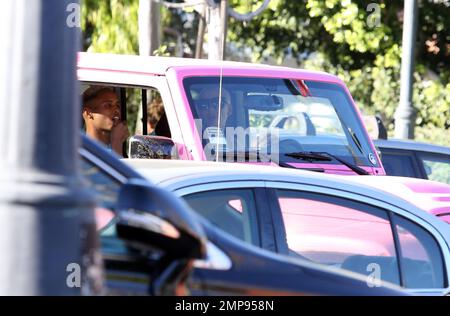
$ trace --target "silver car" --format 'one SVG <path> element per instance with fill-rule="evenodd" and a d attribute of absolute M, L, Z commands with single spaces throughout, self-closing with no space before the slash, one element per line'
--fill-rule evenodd
<path fill-rule="evenodd" d="M 450 226 L 432 215 L 400 198 L 382 190 L 367 186 L 350 178 L 274 167 L 201 162 L 152 160 L 126 160 L 129 164 L 154 183 L 169 189 L 185 199 L 192 208 L 214 224 L 241 241 L 278 253 L 365 275 L 370 284 L 376 286 L 380 280 L 398 285 L 410 292 L 425 295 L 444 295 L 449 293 L 450 253 Z"/>

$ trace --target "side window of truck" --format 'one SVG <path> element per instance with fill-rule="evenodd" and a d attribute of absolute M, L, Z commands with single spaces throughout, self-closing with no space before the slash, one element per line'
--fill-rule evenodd
<path fill-rule="evenodd" d="M 106 83 L 86 82 L 82 82 L 82 98 L 84 103 L 86 99 L 85 94 L 91 91 L 90 88 L 94 87 L 94 91 L 103 87 L 109 88 L 116 96 L 120 109 L 120 120 L 127 122 L 128 131 L 130 136 L 137 135 L 144 135 L 163 136 L 171 139 L 171 133 L 164 106 L 160 92 L 156 88 L 148 87 L 143 87 L 120 85 Z M 82 110 L 86 105 L 82 104 Z"/>

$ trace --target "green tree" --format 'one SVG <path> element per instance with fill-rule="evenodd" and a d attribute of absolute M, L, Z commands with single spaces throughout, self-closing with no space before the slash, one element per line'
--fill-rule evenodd
<path fill-rule="evenodd" d="M 267 10 L 253 20 L 247 23 L 231 20 L 229 24 L 229 38 L 238 45 L 252 48 L 252 57 L 254 61 L 263 61 L 273 56 L 279 64 L 287 57 L 295 58 L 300 66 L 307 68 L 324 70 L 340 76 L 347 84 L 358 105 L 366 112 L 372 114 L 381 114 L 391 133 L 393 128 L 393 118 L 399 99 L 400 64 L 403 16 L 403 1 L 395 0 L 375 2 L 376 7 L 368 6 L 369 2 L 360 0 L 299 0 L 295 1 L 281 0 L 273 0 Z M 441 136 L 450 130 L 450 88 L 449 84 L 450 70 L 450 2 L 446 0 L 436 1 L 420 1 L 418 38 L 416 46 L 416 68 L 414 89 L 414 103 L 418 111 L 417 126 L 417 135 L 419 139 L 450 145 L 450 137 Z M 231 0 L 232 5 L 239 6 L 239 0 Z"/>
<path fill-rule="evenodd" d="M 138 33 L 138 20 L 139 0 L 82 0 L 82 17 L 83 43 L 83 51 L 106 53 L 131 54 L 138 54 L 139 50 Z M 163 6 L 161 10 L 162 16 L 162 29 L 171 29 L 180 34 L 183 44 L 183 51 L 185 56 L 193 56 L 195 48 L 195 44 L 198 21 L 198 16 L 189 10 L 177 9 L 173 8 L 169 9 Z M 177 39 L 172 32 L 163 33 L 161 48 L 157 50 L 157 55 L 175 55 L 176 51 Z M 180 1 L 167 0 L 167 2 L 178 2 Z"/>
<path fill-rule="evenodd" d="M 138 52 L 138 14 L 139 0 L 82 0 L 82 12 L 83 48 L 85 51 L 106 53 L 111 53 L 134 54 Z"/>
<path fill-rule="evenodd" d="M 265 62 L 271 59 L 281 64 L 287 57 L 296 59 L 300 67 L 323 70 L 338 75 L 345 81 L 358 105 L 367 113 L 381 115 L 392 134 L 394 113 L 399 101 L 400 64 L 403 16 L 403 0 L 377 0 L 371 8 L 367 0 L 272 0 L 266 10 L 249 22 L 242 22 L 229 18 L 228 42 L 238 49 L 245 48 L 245 52 L 250 51 L 250 59 L 256 62 Z M 416 67 L 413 99 L 418 112 L 416 134 L 418 139 L 450 145 L 450 0 L 421 0 L 419 4 L 419 26 L 416 47 Z M 138 52 L 137 27 L 138 0 L 83 0 L 82 23 L 84 34 L 84 49 L 89 51 L 133 54 Z M 162 8 L 163 27 L 170 27 L 182 35 L 184 56 L 190 56 L 194 54 L 198 19 L 198 14 L 188 10 Z M 263 0 L 242 1 L 229 0 L 230 5 L 238 12 L 248 12 L 258 7 Z M 159 54 L 174 55 L 175 38 L 165 34 Z M 180 0 L 172 0 L 168 2 L 184 2 Z"/>

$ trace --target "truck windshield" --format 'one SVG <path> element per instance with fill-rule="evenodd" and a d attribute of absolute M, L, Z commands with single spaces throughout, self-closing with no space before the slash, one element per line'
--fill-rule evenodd
<path fill-rule="evenodd" d="M 326 152 L 355 164 L 374 167 L 378 165 L 363 126 L 346 91 L 338 84 L 324 82 L 277 78 L 223 77 L 220 91 L 220 77 L 190 77 L 184 79 L 184 86 L 203 146 L 208 160 L 216 160 L 217 152 L 230 153 L 262 153 L 283 162 L 300 162 L 291 154 L 301 152 Z M 339 164 L 338 160 L 331 160 L 320 163 Z"/>

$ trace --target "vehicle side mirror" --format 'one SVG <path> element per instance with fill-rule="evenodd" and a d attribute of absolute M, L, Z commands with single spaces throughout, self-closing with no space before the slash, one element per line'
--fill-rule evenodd
<path fill-rule="evenodd" d="M 117 211 L 118 217 L 116 227 L 118 237 L 125 241 L 131 247 L 144 251 L 160 251 L 170 258 L 177 259 L 203 259 L 206 254 L 206 245 L 207 239 L 202 227 L 195 219 L 195 214 L 190 209 L 187 204 L 171 193 L 163 189 L 149 184 L 143 180 L 133 180 L 122 186 L 118 198 Z"/>
<path fill-rule="evenodd" d="M 169 138 L 160 136 L 140 135 L 135 135 L 130 138 L 129 143 L 129 158 L 146 159 L 178 159 L 178 154 L 177 147 L 173 141 Z"/>

